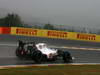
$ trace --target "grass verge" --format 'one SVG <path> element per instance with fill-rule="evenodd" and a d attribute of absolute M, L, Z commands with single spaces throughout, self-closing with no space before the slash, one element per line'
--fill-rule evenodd
<path fill-rule="evenodd" d="M 33 66 L 29 67 L 25 67 L 15 68 L 11 68 L 1 69 L 0 71 L 0 75 L 100 75 L 100 65 L 64 65 L 66 66 L 62 65 L 64 66 L 58 65 L 60 66 L 42 66 L 38 67 L 40 66 L 37 66 L 33 67 L 35 66 L 31 67 Z"/>

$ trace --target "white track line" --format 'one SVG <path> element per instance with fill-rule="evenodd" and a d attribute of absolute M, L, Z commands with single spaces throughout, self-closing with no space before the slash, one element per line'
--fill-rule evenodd
<path fill-rule="evenodd" d="M 83 50 L 93 50 L 100 51 L 100 48 L 84 48 L 80 47 L 82 48 L 78 47 L 72 47 L 66 46 L 60 47 L 52 46 L 50 47 L 56 48 L 60 48 L 71 49 L 75 49 L 76 51 L 76 49 L 80 50 L 78 49 Z"/>
<path fill-rule="evenodd" d="M 19 46 L 16 44 L 0 44 L 0 46 Z"/>

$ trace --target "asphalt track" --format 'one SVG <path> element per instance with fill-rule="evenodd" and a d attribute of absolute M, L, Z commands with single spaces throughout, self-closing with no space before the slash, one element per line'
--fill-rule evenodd
<path fill-rule="evenodd" d="M 99 50 L 95 50 L 95 49 L 100 48 L 100 46 L 99 48 L 100 43 L 95 43 L 85 42 L 77 41 L 65 40 L 67 41 L 63 40 L 49 39 L 45 38 L 29 37 L 16 36 L 4 35 L 0 35 L 0 65 L 24 65 L 33 64 L 37 64 L 32 60 L 20 60 L 15 56 L 15 52 L 18 42 L 18 40 L 28 41 L 43 42 L 47 43 L 51 46 L 55 46 L 57 48 L 62 50 L 66 50 L 70 52 L 73 57 L 75 57 L 74 62 L 75 63 L 100 63 L 100 52 Z M 42 62 L 42 64 L 50 64 L 59 63 L 63 63 L 63 62 L 60 58 L 59 60 L 50 62 Z M 82 48 L 96 48 L 92 50 L 84 49 L 86 50 L 79 49 Z M 73 46 L 78 48 L 76 49 L 70 47 L 74 47 Z M 71 48 L 67 49 L 69 48 L 66 48 L 66 46 Z"/>

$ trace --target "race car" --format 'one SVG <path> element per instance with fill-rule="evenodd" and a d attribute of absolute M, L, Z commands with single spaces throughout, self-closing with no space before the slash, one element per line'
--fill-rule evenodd
<path fill-rule="evenodd" d="M 24 43 L 21 41 L 20 41 L 19 45 L 16 50 L 16 56 L 21 59 L 31 59 L 38 63 L 41 63 L 43 61 L 54 61 L 58 59 L 60 57 L 62 57 L 62 59 L 65 63 L 69 63 L 73 62 L 73 60 L 71 54 L 67 51 L 60 50 L 52 48 L 49 48 L 46 43 L 39 43 L 35 44 L 34 42 Z"/>

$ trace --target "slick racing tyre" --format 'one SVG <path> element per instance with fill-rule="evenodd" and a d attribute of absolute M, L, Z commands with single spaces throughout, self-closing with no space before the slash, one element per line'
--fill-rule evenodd
<path fill-rule="evenodd" d="M 17 48 L 15 53 L 18 58 L 23 59 L 25 56 L 25 50 L 23 50 L 25 49 L 21 50 L 18 48 Z"/>
<path fill-rule="evenodd" d="M 33 56 L 33 60 L 37 63 L 41 63 L 43 56 L 41 51 L 37 50 L 35 52 L 34 50 Z"/>
<path fill-rule="evenodd" d="M 57 52 L 58 56 L 62 56 L 63 55 L 63 51 L 62 50 L 58 50 Z"/>
<path fill-rule="evenodd" d="M 71 63 L 72 62 L 72 58 L 70 53 L 66 51 L 64 52 L 63 53 L 63 59 L 65 63 Z"/>

